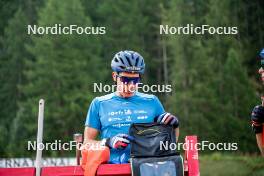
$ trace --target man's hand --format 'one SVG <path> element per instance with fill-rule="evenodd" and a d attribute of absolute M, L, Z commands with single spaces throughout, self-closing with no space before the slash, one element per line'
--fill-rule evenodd
<path fill-rule="evenodd" d="M 166 112 L 162 114 L 154 119 L 157 123 L 168 125 L 170 125 L 174 127 L 174 128 L 178 128 L 179 124 L 179 121 L 177 117 L 169 113 Z"/>
<path fill-rule="evenodd" d="M 106 141 L 105 145 L 109 147 L 110 148 L 118 149 L 122 149 L 126 148 L 132 139 L 132 137 L 126 134 L 118 134 L 110 138 L 107 138 Z"/>
<path fill-rule="evenodd" d="M 258 106 L 255 106 L 252 112 L 251 117 L 252 126 L 253 130 L 256 134 L 258 133 L 262 133 L 262 125 L 264 122 L 264 107 L 260 105 L 256 105 Z"/>

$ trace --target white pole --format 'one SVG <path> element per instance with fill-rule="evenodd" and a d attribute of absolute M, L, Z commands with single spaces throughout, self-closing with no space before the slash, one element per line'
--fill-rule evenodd
<path fill-rule="evenodd" d="M 79 165 L 80 165 L 81 152 L 80 148 L 80 144 L 81 144 L 83 140 L 82 137 L 83 137 L 82 134 L 78 133 L 74 134 L 74 140 L 76 143 L 76 164 Z"/>
<path fill-rule="evenodd" d="M 41 176 L 42 159 L 42 150 L 40 150 L 38 146 L 39 146 L 40 143 L 42 143 L 43 133 L 43 128 L 44 112 L 44 103 L 45 103 L 43 99 L 40 99 L 39 104 L 38 122 L 38 126 L 37 139 L 37 145 L 36 162 L 35 166 L 36 168 L 36 176 Z"/>

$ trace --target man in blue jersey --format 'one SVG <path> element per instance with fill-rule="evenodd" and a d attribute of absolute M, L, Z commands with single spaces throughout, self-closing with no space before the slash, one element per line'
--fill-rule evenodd
<path fill-rule="evenodd" d="M 84 144 L 91 143 L 106 146 L 110 148 L 110 158 L 109 163 L 126 163 L 130 157 L 130 141 L 133 140 L 128 134 L 129 127 L 133 123 L 149 123 L 154 121 L 155 118 L 158 123 L 161 123 L 171 125 L 175 127 L 177 139 L 179 134 L 179 123 L 177 117 L 169 113 L 165 112 L 163 107 L 159 100 L 156 96 L 137 92 L 137 83 L 139 83 L 145 68 L 144 58 L 138 53 L 133 51 L 121 51 L 116 53 L 111 63 L 111 66 L 113 70 L 112 75 L 113 80 L 116 82 L 117 88 L 116 92 L 95 98 L 90 105 L 86 118 L 84 136 Z M 98 134 L 100 134 L 100 141 L 95 140 Z"/>

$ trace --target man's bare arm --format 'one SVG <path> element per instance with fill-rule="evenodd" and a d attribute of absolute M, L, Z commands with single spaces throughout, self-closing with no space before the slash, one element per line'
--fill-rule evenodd
<path fill-rule="evenodd" d="M 84 130 L 84 140 L 83 144 L 91 143 L 95 144 L 93 143 L 100 143 L 100 141 L 95 140 L 97 136 L 99 133 L 100 132 L 96 129 L 91 127 L 87 127 L 87 125 Z"/>
<path fill-rule="evenodd" d="M 175 129 L 176 137 L 176 142 L 178 142 L 179 134 L 179 127 Z"/>
<path fill-rule="evenodd" d="M 256 136 L 257 143 L 260 150 L 262 156 L 264 156 L 264 148 L 262 142 L 262 133 L 257 133 Z"/>

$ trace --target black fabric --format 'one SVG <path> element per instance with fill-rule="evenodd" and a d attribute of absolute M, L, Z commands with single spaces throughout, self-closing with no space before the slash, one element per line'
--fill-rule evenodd
<path fill-rule="evenodd" d="M 129 132 L 129 135 L 135 139 L 131 143 L 131 164 L 132 176 L 183 176 L 184 169 L 183 168 L 183 160 L 176 150 L 171 150 L 169 147 L 167 151 L 166 149 L 160 147 L 160 142 L 167 142 L 168 147 L 172 143 L 176 146 L 176 136 L 175 131 L 173 127 L 168 125 L 153 123 L 146 124 L 146 123 L 136 123 L 131 125 Z"/>
<path fill-rule="evenodd" d="M 183 160 L 181 156 L 177 155 L 173 155 L 175 156 L 156 157 L 138 158 L 132 158 L 131 160 L 131 164 L 132 176 L 183 176 L 184 174 L 183 164 Z"/>
<path fill-rule="evenodd" d="M 164 156 L 173 155 L 177 154 L 176 150 L 166 150 L 163 148 L 161 148 L 161 144 L 160 141 L 169 146 L 172 143 L 176 144 L 176 138 L 175 131 L 173 127 L 168 125 L 153 123 L 136 123 L 132 124 L 129 131 L 129 135 L 133 137 L 134 139 L 131 143 L 131 157 L 151 157 L 158 156 L 156 157 Z"/>
<path fill-rule="evenodd" d="M 258 105 L 256 106 L 255 106 L 252 112 L 251 116 L 251 120 L 255 122 L 260 124 L 263 123 L 264 123 L 264 107 L 262 105 Z"/>
<path fill-rule="evenodd" d="M 263 129 L 262 125 L 258 126 L 252 125 L 252 129 L 256 135 L 257 134 L 262 133 Z"/>

